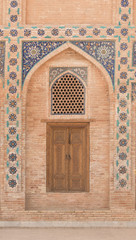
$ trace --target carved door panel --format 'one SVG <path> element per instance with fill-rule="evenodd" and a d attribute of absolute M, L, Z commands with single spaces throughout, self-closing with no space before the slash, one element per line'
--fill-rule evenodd
<path fill-rule="evenodd" d="M 66 191 L 67 189 L 67 163 L 66 159 L 67 145 L 67 129 L 65 128 L 57 128 L 53 130 L 52 153 L 52 190 L 55 191 Z"/>
<path fill-rule="evenodd" d="M 85 189 L 85 179 L 86 177 L 85 172 L 86 154 L 86 145 L 85 132 L 85 128 L 70 128 L 69 131 L 69 145 L 70 151 L 69 170 L 69 190 L 72 191 L 84 191 Z"/>
<path fill-rule="evenodd" d="M 88 173 L 87 162 L 88 164 L 87 155 L 87 129 L 86 125 L 81 125 L 79 126 L 75 124 L 64 124 L 62 126 L 55 124 L 55 127 L 51 125 L 49 128 L 49 131 L 47 131 L 47 175 L 47 191 L 58 192 L 76 192 L 87 191 L 88 185 Z"/>

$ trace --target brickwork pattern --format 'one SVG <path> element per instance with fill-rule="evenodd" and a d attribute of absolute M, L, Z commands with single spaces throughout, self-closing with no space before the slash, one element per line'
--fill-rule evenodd
<path fill-rule="evenodd" d="M 110 146 L 114 149 L 113 161 L 114 159 L 114 165 L 111 169 L 114 176 L 112 180 L 113 186 L 112 190 L 113 198 L 111 196 L 111 201 L 115 201 L 113 209 L 119 196 L 122 201 L 121 206 L 123 204 L 125 193 L 129 200 L 125 207 L 133 209 L 133 204 L 130 204 L 132 195 L 134 172 L 132 169 L 131 142 L 132 144 L 131 133 L 131 111 L 132 101 L 135 105 L 135 85 L 136 81 L 135 64 L 135 27 L 132 22 L 133 16 L 133 0 L 120 0 L 117 15 L 119 20 L 118 24 L 106 26 L 102 25 L 69 25 L 61 26 L 53 25 L 49 26 L 45 25 L 23 25 L 23 4 L 21 0 L 14 1 L 6 0 L 4 4 L 3 24 L 0 30 L 0 77 L 3 83 L 4 95 L 3 107 L 4 109 L 4 147 L 2 148 L 4 159 L 4 171 L 3 175 L 4 181 L 3 193 L 9 193 L 9 198 L 15 194 L 24 194 L 24 173 L 22 170 L 22 138 L 24 129 L 22 129 L 22 99 L 23 89 L 31 73 L 47 56 L 52 54 L 68 43 L 72 44 L 75 49 L 79 48 L 82 54 L 88 55 L 101 65 L 101 69 L 106 71 L 111 80 L 112 86 L 112 91 L 110 88 L 110 94 L 113 93 L 116 100 L 115 129 L 115 137 L 114 146 Z M 114 194 L 118 196 L 116 200 Z"/>

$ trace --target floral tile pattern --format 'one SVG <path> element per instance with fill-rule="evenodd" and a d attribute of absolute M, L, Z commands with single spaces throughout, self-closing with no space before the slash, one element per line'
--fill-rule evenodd
<path fill-rule="evenodd" d="M 136 42 L 134 42 L 133 45 L 133 56 L 132 54 L 133 58 L 133 66 L 136 66 Z"/>
<path fill-rule="evenodd" d="M 70 71 L 77 74 L 83 81 L 87 83 L 87 67 L 52 67 L 51 69 L 50 67 L 49 76 L 49 83 L 51 84 L 55 78 L 59 76 L 61 74 L 67 71 Z"/>
<path fill-rule="evenodd" d="M 4 76 L 5 64 L 5 42 L 4 41 L 0 41 L 0 76 L 3 80 Z"/>
<path fill-rule="evenodd" d="M 112 83 L 114 88 L 115 67 L 115 42 L 111 41 L 72 41 L 72 43 L 93 57 L 104 66 L 111 78 Z M 23 57 L 22 62 L 23 66 L 22 77 L 22 86 L 28 73 L 34 65 L 38 62 L 48 54 L 66 42 L 64 41 L 53 42 L 51 41 L 31 41 L 27 42 L 27 41 L 23 43 Z"/>
<path fill-rule="evenodd" d="M 23 51 L 22 60 L 23 67 L 22 72 L 22 86 L 24 83 L 24 81 L 27 75 L 33 66 L 43 58 L 54 50 L 66 42 L 62 41 L 27 41 L 29 42 L 25 41 L 27 42 L 23 42 L 23 48 L 22 46 Z"/>
<path fill-rule="evenodd" d="M 73 44 L 80 48 L 94 58 L 103 65 L 103 66 L 107 71 L 111 78 L 111 80 L 114 88 L 115 82 L 114 84 L 115 70 L 115 42 L 113 41 L 78 41 L 74 41 Z"/>
<path fill-rule="evenodd" d="M 132 101 L 135 101 L 136 99 L 136 82 L 133 82 L 132 85 L 132 90 L 131 95 Z"/>

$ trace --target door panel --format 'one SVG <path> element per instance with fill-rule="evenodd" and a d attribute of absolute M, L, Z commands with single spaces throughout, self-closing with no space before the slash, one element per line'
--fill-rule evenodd
<path fill-rule="evenodd" d="M 89 181 L 88 174 L 88 164 L 89 166 L 87 151 L 88 151 L 87 146 L 87 124 L 66 124 L 60 125 L 60 124 L 50 127 L 50 133 L 49 135 L 51 140 L 47 139 L 47 146 L 50 148 L 50 154 L 46 157 L 50 157 L 47 161 L 47 175 L 50 180 L 50 186 L 47 180 L 47 190 L 55 192 L 76 192 L 87 191 L 88 187 L 88 179 Z M 50 141 L 50 146 L 48 143 Z"/>
<path fill-rule="evenodd" d="M 67 168 L 66 163 L 67 163 L 65 158 L 66 152 L 66 147 L 67 133 L 66 128 L 62 129 L 54 129 L 53 132 L 53 141 L 52 158 L 52 175 L 53 179 L 52 190 L 55 191 L 65 191 L 67 187 L 66 174 L 67 176 L 66 170 Z"/>
<path fill-rule="evenodd" d="M 70 131 L 71 142 L 70 143 L 70 154 L 71 158 L 69 162 L 69 190 L 72 191 L 84 191 L 84 172 L 83 155 L 85 154 L 85 150 L 83 146 L 83 142 L 85 141 L 83 134 L 84 130 L 83 128 L 71 128 Z"/>

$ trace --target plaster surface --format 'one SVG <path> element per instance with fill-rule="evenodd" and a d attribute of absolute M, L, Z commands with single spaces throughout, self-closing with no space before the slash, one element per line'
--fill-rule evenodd
<path fill-rule="evenodd" d="M 21 229 L 6 229 L 2 228 L 4 229 L 0 229 L 0 239 L 2 240 L 6 240 L 10 238 L 10 240 L 27 240 L 31 239 L 35 240 L 39 239 L 42 240 L 46 239 L 51 240 L 55 239 L 58 240 L 58 239 L 69 240 L 71 239 L 78 240 L 84 239 L 87 240 L 129 240 L 127 239 L 135 240 L 136 230 L 136 229 L 127 229 L 121 228 L 123 229 L 109 228 L 79 228 L 81 229 L 73 228 L 66 228 L 61 228 L 55 229 L 57 228 L 37 229 L 25 229 L 27 228 Z"/>

